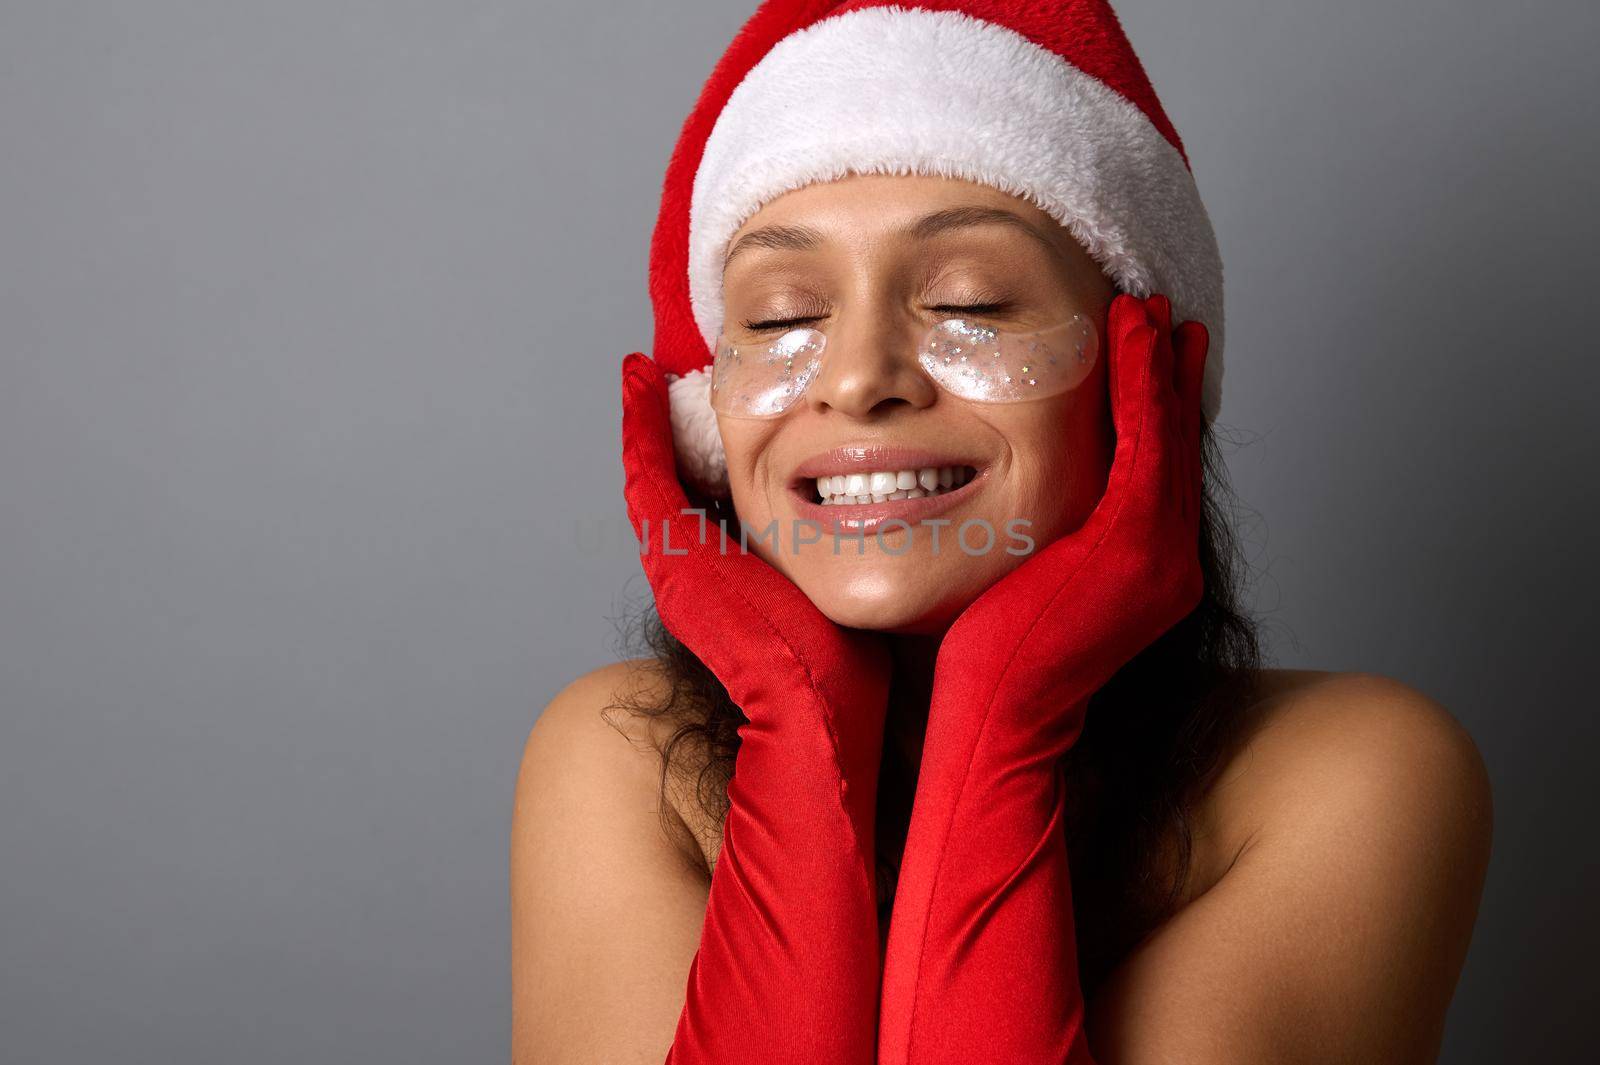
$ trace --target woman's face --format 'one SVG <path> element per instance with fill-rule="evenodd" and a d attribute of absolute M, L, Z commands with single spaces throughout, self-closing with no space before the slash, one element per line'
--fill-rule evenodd
<path fill-rule="evenodd" d="M 793 327 L 817 328 L 827 336 L 820 368 L 802 397 L 776 418 L 719 415 L 734 505 L 755 551 L 785 574 L 830 618 L 841 625 L 907 633 L 939 632 L 982 592 L 1036 550 L 1082 524 L 1104 490 L 1113 440 L 1107 400 L 1104 330 L 1113 287 L 1070 233 L 1033 204 L 985 185 L 937 177 L 873 174 L 805 186 L 769 202 L 734 234 L 724 275 L 725 335 L 736 343 L 767 341 Z M 1066 322 L 1075 312 L 1092 321 L 1101 339 L 1098 356 L 1083 383 L 1061 394 L 1011 403 L 977 402 L 943 391 L 917 363 L 917 346 L 932 325 L 947 318 L 976 319 L 999 330 L 1028 333 Z M 929 468 L 946 474 L 950 488 L 921 496 L 922 480 L 901 499 L 820 505 L 817 477 L 897 475 L 896 489 Z"/>

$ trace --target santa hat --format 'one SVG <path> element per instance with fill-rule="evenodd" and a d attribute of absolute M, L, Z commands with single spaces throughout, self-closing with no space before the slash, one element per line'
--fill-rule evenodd
<path fill-rule="evenodd" d="M 880 3 L 869 0 L 766 0 L 740 29 L 703 88 L 670 159 L 650 255 L 650 291 L 655 314 L 654 356 L 668 376 L 679 469 L 689 483 L 714 490 L 726 482 L 725 458 L 709 399 L 709 372 L 723 319 L 721 268 L 727 240 L 764 204 L 787 191 L 854 173 L 909 173 L 959 178 L 996 187 L 1036 205 L 1070 230 L 1120 291 L 1142 298 L 1158 291 L 1171 299 L 1175 321 L 1198 320 L 1211 332 L 1202 403 L 1208 421 L 1220 408 L 1223 331 L 1222 271 L 1216 241 L 1181 142 L 1106 0 Z"/>

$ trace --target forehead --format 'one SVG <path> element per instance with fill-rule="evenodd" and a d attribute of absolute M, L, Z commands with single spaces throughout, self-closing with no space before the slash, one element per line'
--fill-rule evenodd
<path fill-rule="evenodd" d="M 814 252 L 852 246 L 877 248 L 890 244 L 917 245 L 963 237 L 988 241 L 1024 242 L 1064 263 L 1072 274 L 1102 276 L 1099 267 L 1066 228 L 1033 203 L 994 187 L 961 179 L 922 175 L 852 174 L 834 181 L 812 183 L 774 198 L 743 223 L 726 243 L 723 270 L 741 261 L 752 264 L 768 257 L 758 252 Z"/>
<path fill-rule="evenodd" d="M 961 179 L 922 175 L 880 174 L 851 174 L 833 181 L 811 183 L 782 194 L 767 202 L 738 228 L 729 240 L 730 249 L 743 234 L 768 225 L 802 223 L 825 231 L 844 221 L 854 228 L 868 227 L 891 229 L 935 210 L 968 206 L 1008 212 L 1043 231 L 1064 230 L 1051 216 L 1029 201 L 991 186 Z"/>

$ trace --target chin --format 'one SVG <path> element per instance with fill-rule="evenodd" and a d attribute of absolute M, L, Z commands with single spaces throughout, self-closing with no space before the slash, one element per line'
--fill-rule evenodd
<path fill-rule="evenodd" d="M 868 560 L 830 557 L 824 561 L 801 560 L 789 575 L 804 594 L 833 622 L 846 627 L 909 635 L 940 634 L 989 587 L 1025 559 L 1000 553 L 998 557 L 964 557 L 944 566 L 926 558 L 877 563 Z"/>

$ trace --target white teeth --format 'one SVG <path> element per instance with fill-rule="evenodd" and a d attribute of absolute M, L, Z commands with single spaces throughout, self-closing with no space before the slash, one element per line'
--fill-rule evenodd
<path fill-rule="evenodd" d="M 842 505 L 876 503 L 905 499 L 917 499 L 940 494 L 966 484 L 971 479 L 965 466 L 949 466 L 824 476 L 815 478 L 815 487 L 819 498 L 825 505 Z"/>

